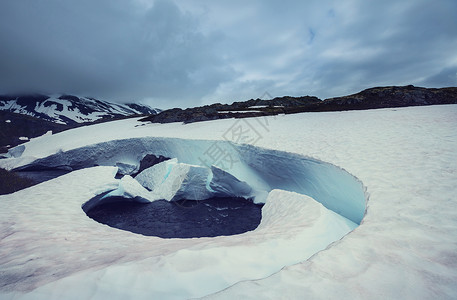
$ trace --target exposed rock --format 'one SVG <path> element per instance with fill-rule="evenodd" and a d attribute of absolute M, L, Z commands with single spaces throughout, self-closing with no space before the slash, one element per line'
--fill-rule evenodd
<path fill-rule="evenodd" d="M 184 110 L 177 108 L 164 111 L 158 114 L 142 119 L 142 121 L 149 121 L 155 123 L 159 123 L 182 122 L 187 123 L 219 119 L 254 117 L 272 115 L 283 113 L 287 114 L 305 112 L 332 111 L 355 110 L 411 106 L 445 104 L 457 104 L 457 87 L 441 88 L 426 88 L 410 86 L 401 86 L 377 87 L 368 89 L 352 95 L 342 97 L 330 98 L 323 101 L 315 97 L 306 96 L 304 97 L 280 97 L 269 100 L 253 99 L 243 102 L 235 102 L 231 104 L 222 104 L 218 103 L 201 107 L 189 108 Z"/>
<path fill-rule="evenodd" d="M 371 88 L 352 95 L 327 99 L 321 103 L 311 108 L 314 111 L 324 111 L 355 110 L 381 108 L 415 106 L 445 104 L 457 104 L 457 87 L 441 88 L 431 88 L 415 87 L 410 85 L 398 87 L 399 86 L 379 87 Z"/>
<path fill-rule="evenodd" d="M 219 119 L 252 117 L 274 115 L 281 113 L 285 113 L 288 108 L 299 106 L 305 106 L 320 102 L 318 98 L 309 96 L 299 97 L 284 96 L 270 100 L 253 99 L 243 102 L 235 102 L 231 104 L 223 104 L 217 103 L 210 105 L 185 109 L 176 108 L 163 111 L 159 114 L 147 117 L 140 121 L 150 121 L 154 123 L 163 123 L 180 122 L 189 123 L 201 121 L 205 121 Z"/>
<path fill-rule="evenodd" d="M 0 110 L 0 149 L 0 153 L 9 151 L 7 150 L 24 142 L 19 139 L 19 137 L 25 137 L 32 138 L 46 134 L 49 130 L 55 133 L 71 128 L 71 126 L 59 124 L 25 115 Z M 11 147 L 6 147 L 8 145 Z"/>

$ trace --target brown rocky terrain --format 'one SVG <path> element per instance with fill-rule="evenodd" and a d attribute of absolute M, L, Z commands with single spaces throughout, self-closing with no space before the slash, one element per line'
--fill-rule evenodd
<path fill-rule="evenodd" d="M 146 117 L 141 121 L 149 121 L 155 123 L 159 123 L 182 122 L 187 123 L 210 120 L 230 118 L 238 118 L 249 117 L 306 112 L 333 111 L 356 110 L 398 107 L 430 105 L 445 104 L 457 104 L 457 87 L 439 88 L 426 88 L 409 85 L 407 86 L 398 86 L 378 87 L 367 89 L 355 94 L 341 97 L 330 98 L 322 101 L 316 97 L 307 96 L 301 97 L 280 97 L 269 100 L 253 99 L 243 102 L 235 102 L 231 104 L 222 104 L 218 103 L 210 105 L 185 109 L 176 108 L 163 111 L 159 114 Z"/>

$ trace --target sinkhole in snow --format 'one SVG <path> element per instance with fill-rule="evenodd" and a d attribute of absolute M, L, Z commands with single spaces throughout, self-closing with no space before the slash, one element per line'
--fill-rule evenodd
<path fill-rule="evenodd" d="M 171 202 L 164 200 L 160 200 L 149 203 L 133 202 L 121 197 L 113 197 L 109 202 L 94 207 L 85 213 L 90 217 L 100 223 L 116 228 L 148 236 L 155 236 L 163 238 L 190 238 L 224 236 L 234 235 L 253 230 L 260 224 L 262 205 L 256 204 L 242 198 L 215 198 L 197 201 L 191 200 L 182 200 Z"/>
<path fill-rule="evenodd" d="M 252 205 L 268 203 L 270 192 L 277 189 L 308 196 L 321 204 L 326 208 L 356 224 L 360 224 L 365 213 L 367 195 L 363 184 L 355 177 L 337 166 L 303 155 L 242 144 L 236 144 L 226 141 L 191 140 L 172 138 L 141 137 L 104 142 L 66 151 L 59 151 L 52 155 L 36 160 L 15 170 L 25 170 L 37 168 L 55 168 L 78 169 L 96 166 L 118 166 L 118 174 L 122 174 L 118 188 L 106 194 L 104 199 L 92 200 L 82 205 L 85 212 L 102 205 L 107 211 L 140 210 L 149 211 L 167 206 L 168 213 L 178 208 L 188 209 L 187 213 L 179 212 L 176 217 L 201 209 L 208 209 L 205 213 L 210 216 L 209 209 L 212 204 L 214 211 L 221 212 L 213 204 L 221 198 L 242 198 L 252 200 Z M 160 163 L 141 171 L 141 162 L 148 155 L 154 155 L 151 161 Z M 181 200 L 198 200 L 197 208 L 178 207 Z M 127 203 L 107 205 L 116 197 Z M 199 226 L 207 219 L 198 220 L 195 226 Z M 229 216 L 227 220 L 237 221 Z M 147 204 L 135 203 L 131 202 L 142 202 Z M 242 209 L 232 210 L 238 212 Z"/>

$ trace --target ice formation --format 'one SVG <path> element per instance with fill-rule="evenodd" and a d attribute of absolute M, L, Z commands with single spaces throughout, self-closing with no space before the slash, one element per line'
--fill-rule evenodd
<path fill-rule="evenodd" d="M 211 166 L 212 179 L 209 182 L 209 189 L 213 192 L 215 197 L 242 197 L 249 198 L 253 189 L 245 182 L 240 181 L 235 177 L 229 173 L 215 166 Z"/>
<path fill-rule="evenodd" d="M 181 200 L 203 200 L 216 197 L 241 197 L 246 199 L 250 199 L 252 189 L 246 182 L 242 182 L 232 175 L 214 166 L 210 168 L 182 163 L 178 163 L 178 159 L 174 158 L 157 164 L 144 170 L 133 179 L 128 175 L 123 177 L 117 189 L 107 194 L 105 197 L 120 196 L 127 198 L 133 198 L 140 197 L 143 199 L 151 201 L 160 200 L 174 201 Z"/>
<path fill-rule="evenodd" d="M 166 168 L 165 170 L 157 168 L 159 172 L 152 172 L 152 177 L 156 177 L 152 181 L 156 183 L 151 192 L 156 195 L 157 199 L 164 199 L 170 201 L 174 201 L 183 199 L 194 200 L 203 200 L 211 197 L 211 192 L 206 187 L 207 182 L 210 174 L 210 170 L 204 167 L 181 163 L 177 163 L 176 161 L 166 161 L 160 164 L 166 164 Z M 141 173 L 147 172 L 151 169 L 156 170 L 155 165 Z"/>
<path fill-rule="evenodd" d="M 216 165 L 221 171 L 216 170 L 216 180 L 223 176 L 230 179 L 237 191 L 244 194 L 240 197 L 252 197 L 256 203 L 265 203 L 268 193 L 273 189 L 282 189 L 307 195 L 320 202 L 328 208 L 356 223 L 360 223 L 365 211 L 365 196 L 363 187 L 360 181 L 345 171 L 331 164 L 301 155 L 247 145 L 238 145 L 225 141 L 218 141 L 218 147 L 223 147 L 226 154 L 230 158 L 223 164 Z M 205 175 L 208 169 L 202 166 L 202 158 L 205 158 L 205 153 L 214 146 L 214 141 L 151 137 L 114 140 L 90 145 L 66 151 L 61 151 L 43 158 L 37 159 L 28 164 L 17 166 L 18 169 L 54 168 L 60 168 L 64 167 L 76 169 L 99 165 L 114 166 L 120 162 L 128 162 L 133 165 L 137 165 L 146 154 L 152 154 L 177 158 L 180 163 L 176 165 L 174 161 L 153 166 L 151 172 L 158 172 L 158 177 L 168 177 L 156 191 L 156 195 L 149 200 L 162 199 L 172 200 L 178 192 L 176 199 L 183 198 L 179 193 L 192 193 L 203 199 L 210 196 L 211 187 L 204 189 L 202 185 L 212 181 L 205 181 Z M 189 180 L 200 181 L 201 189 L 197 190 L 186 184 Z M 226 187 L 217 182 L 213 182 L 214 192 L 221 193 Z M 237 180 L 246 182 L 253 190 L 248 193 L 248 187 L 240 185 Z M 227 172 L 236 177 L 225 176 Z M 17 163 L 22 164 L 22 160 L 18 158 Z M 139 174 L 137 178 L 141 179 L 143 175 Z M 150 181 L 161 180 L 156 178 Z M 193 170 L 189 174 L 187 170 Z"/>

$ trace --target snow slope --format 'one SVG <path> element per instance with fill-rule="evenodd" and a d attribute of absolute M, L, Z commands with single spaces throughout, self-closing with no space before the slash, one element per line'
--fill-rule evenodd
<path fill-rule="evenodd" d="M 125 120 L 110 124 L 100 124 L 35 139 L 25 144 L 15 157 L 0 161 L 2 167 L 15 168 L 54 154 L 54 161 L 68 151 L 80 154 L 87 152 L 85 158 L 100 157 L 96 144 L 131 145 L 126 139 L 139 141 L 145 137 L 163 146 L 157 148 L 193 162 L 202 158 L 214 141 L 225 141 L 220 146 L 243 142 L 262 147 L 238 146 L 232 147 L 240 160 L 229 169 L 240 180 L 258 178 L 257 188 L 279 184 L 279 188 L 297 191 L 317 191 L 312 198 L 291 192 L 272 190 L 267 198 L 261 226 L 253 231 L 239 236 L 195 239 L 163 239 L 132 234 L 98 224 L 86 217 L 80 206 L 94 195 L 117 187 L 119 182 L 113 178 L 116 168 L 100 167 L 80 170 L 14 194 L 0 197 L 0 267 L 3 285 L 0 289 L 2 299 L 112 298 L 119 299 L 207 297 L 211 299 L 259 298 L 416 299 L 453 299 L 457 297 L 457 203 L 456 199 L 457 165 L 457 105 L 323 113 L 310 113 L 254 119 L 225 120 L 188 124 L 140 124 L 133 120 Z M 334 184 L 325 184 L 334 171 L 343 169 L 357 177 L 364 185 L 369 196 L 366 213 L 359 227 L 344 237 L 354 226 L 314 201 L 323 195 L 335 195 Z M 311 249 L 318 237 L 329 237 L 331 232 L 336 235 L 328 248 L 313 255 Z M 132 155 L 124 157 L 125 163 L 138 164 L 138 158 Z M 114 155 L 105 155 L 107 165 L 122 157 Z M 304 159 L 303 166 L 296 168 L 298 163 L 294 156 Z M 247 131 L 249 136 L 240 138 L 235 134 Z M 291 163 L 279 169 L 281 163 Z M 307 184 L 303 178 L 313 178 Z M 120 130 L 109 130 L 113 125 Z M 334 228 L 345 229 L 335 233 Z"/>

